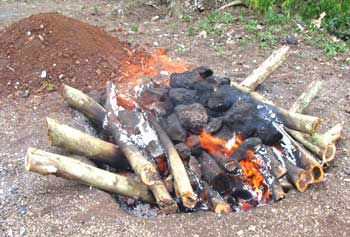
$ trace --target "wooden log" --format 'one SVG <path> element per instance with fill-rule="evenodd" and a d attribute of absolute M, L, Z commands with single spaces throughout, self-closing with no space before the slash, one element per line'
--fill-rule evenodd
<path fill-rule="evenodd" d="M 317 145 L 323 148 L 325 148 L 330 144 L 334 143 L 340 139 L 342 135 L 343 125 L 342 123 L 339 123 L 327 131 L 323 134 L 314 134 L 312 137 L 312 141 Z"/>
<path fill-rule="evenodd" d="M 64 149 L 75 154 L 81 155 L 93 160 L 97 161 L 101 161 L 110 164 L 114 166 L 123 167 L 127 167 L 127 161 L 122 155 L 117 146 L 111 143 L 104 141 L 82 132 L 76 129 L 69 126 L 63 124 L 56 120 L 47 117 L 46 120 L 48 132 L 48 139 L 50 144 Z"/>
<path fill-rule="evenodd" d="M 118 107 L 116 97 L 116 92 L 114 84 L 111 82 L 107 82 L 106 95 L 106 102 L 107 116 L 108 126 L 106 126 L 119 146 L 121 150 L 124 154 L 128 160 L 131 166 L 135 172 L 140 178 L 142 182 L 148 186 L 151 190 L 155 198 L 157 203 L 161 210 L 165 213 L 176 213 L 178 209 L 176 204 L 170 195 L 163 181 L 160 177 L 157 170 L 154 165 L 150 161 L 142 151 L 135 145 L 131 139 L 131 137 L 136 135 L 129 134 L 129 132 L 125 130 L 118 119 L 117 114 L 121 108 Z"/>
<path fill-rule="evenodd" d="M 284 192 L 287 193 L 293 188 L 293 185 L 288 181 L 287 177 L 282 177 L 284 178 L 279 179 L 279 182 Z"/>
<path fill-rule="evenodd" d="M 67 157 L 32 148 L 28 148 L 27 154 L 25 160 L 25 169 L 43 175 L 53 175 L 67 179 L 72 180 L 91 186 L 110 192 L 140 200 L 150 203 L 155 203 L 155 199 L 147 186 L 132 179 L 100 169 L 77 160 Z"/>
<path fill-rule="evenodd" d="M 272 175 L 278 180 L 283 177 L 287 174 L 287 170 L 278 160 L 275 153 L 273 152 L 273 148 L 268 146 L 266 146 L 267 157 L 269 157 L 271 170 Z"/>
<path fill-rule="evenodd" d="M 313 81 L 306 89 L 302 94 L 294 103 L 290 109 L 289 111 L 295 113 L 304 113 L 304 112 L 311 102 L 318 94 L 322 87 L 323 83 L 323 81 Z"/>
<path fill-rule="evenodd" d="M 268 76 L 280 66 L 282 65 L 282 64 L 286 59 L 288 55 L 288 52 L 290 48 L 289 46 L 282 46 L 281 48 L 273 52 L 270 57 L 269 57 L 256 69 L 241 83 L 241 85 L 249 88 L 250 89 L 255 90 L 257 86 L 259 86 L 263 81 L 267 79 Z"/>
<path fill-rule="evenodd" d="M 228 214 L 231 212 L 231 208 L 229 204 L 222 198 L 220 194 L 211 188 L 207 182 L 201 180 L 202 188 L 200 196 L 204 199 L 207 199 L 209 202 L 209 208 L 213 211 L 218 214 Z"/>
<path fill-rule="evenodd" d="M 66 85 L 63 85 L 62 91 L 62 95 L 69 105 L 78 111 L 82 113 L 91 121 L 98 127 L 102 125 L 105 118 L 106 112 L 106 111 L 103 107 L 90 97 L 85 94 L 79 90 L 76 89 Z"/>
<path fill-rule="evenodd" d="M 167 134 L 163 129 L 158 123 L 155 117 L 148 113 L 148 120 L 152 125 L 155 129 L 157 133 L 161 143 L 164 147 L 167 153 L 169 162 L 170 168 L 178 189 L 178 193 L 179 193 L 184 206 L 188 208 L 194 208 L 197 202 L 197 197 L 193 190 L 188 176 L 184 165 L 174 145 L 170 139 Z"/>
<path fill-rule="evenodd" d="M 313 179 L 312 183 L 318 183 L 323 181 L 324 176 L 324 172 L 322 167 L 318 161 L 301 145 L 296 141 L 287 133 L 283 127 L 283 125 L 277 125 L 277 124 L 273 122 L 274 126 L 278 129 L 283 136 L 282 139 L 282 143 L 288 148 L 287 151 L 291 150 L 294 152 L 288 157 L 292 157 L 291 162 L 304 169 L 308 171 L 311 175 Z"/>
<path fill-rule="evenodd" d="M 202 175 L 205 181 L 209 183 L 215 190 L 221 193 L 230 192 L 231 192 L 235 184 L 234 180 L 220 168 L 216 161 L 212 156 L 205 152 L 201 152 L 203 153 L 198 157 L 199 163 L 200 161 L 201 167 Z"/>
<path fill-rule="evenodd" d="M 265 98 L 261 95 L 256 92 L 250 90 L 250 89 L 240 85 L 234 82 L 231 82 L 231 86 L 242 91 L 246 93 L 257 101 L 257 102 L 262 103 L 268 104 L 272 106 L 281 118 L 284 125 L 289 128 L 295 130 L 303 132 L 310 134 L 314 134 L 318 128 L 320 124 L 320 119 L 317 117 L 305 115 L 298 113 L 293 113 L 281 108 L 276 106 L 270 101 Z"/>
<path fill-rule="evenodd" d="M 308 134 L 303 133 L 293 130 L 286 128 L 285 128 L 288 133 L 297 141 L 301 143 L 304 146 L 310 151 L 318 156 L 324 163 L 328 163 L 334 160 L 336 152 L 336 147 L 334 143 L 330 143 L 324 148 L 313 143 L 312 141 L 312 137 Z"/>

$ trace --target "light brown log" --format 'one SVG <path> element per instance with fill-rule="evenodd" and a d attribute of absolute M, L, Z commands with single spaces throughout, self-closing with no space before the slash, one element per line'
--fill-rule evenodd
<path fill-rule="evenodd" d="M 257 101 L 257 102 L 264 103 L 271 105 L 281 117 L 283 124 L 288 128 L 303 132 L 310 134 L 314 134 L 318 128 L 320 124 L 320 119 L 317 117 L 305 115 L 297 113 L 293 113 L 281 108 L 276 106 L 269 100 L 268 100 L 258 93 L 249 89 L 249 88 L 240 85 L 234 82 L 231 82 L 231 86 L 240 90 L 246 93 Z"/>
<path fill-rule="evenodd" d="M 314 134 L 312 137 L 312 141 L 319 146 L 323 148 L 327 147 L 330 144 L 334 143 L 340 139 L 342 135 L 343 125 L 342 123 L 339 123 L 327 131 L 323 134 Z"/>
<path fill-rule="evenodd" d="M 161 126 L 157 123 L 156 119 L 150 114 L 148 114 L 148 120 L 152 125 L 155 129 L 157 133 L 161 143 L 164 147 L 167 153 L 171 172 L 173 176 L 176 183 L 177 190 L 185 207 L 194 208 L 197 202 L 197 197 L 193 190 L 188 176 L 184 165 L 174 145 L 166 133 Z"/>
<path fill-rule="evenodd" d="M 106 126 L 121 150 L 125 156 L 128 160 L 131 166 L 135 172 L 140 178 L 142 182 L 148 186 L 151 190 L 155 198 L 157 203 L 161 210 L 165 213 L 176 213 L 178 209 L 176 204 L 170 195 L 162 179 L 161 179 L 155 166 L 137 146 L 132 142 L 130 138 L 133 134 L 129 134 L 123 127 L 120 123 L 117 116 L 118 110 L 115 85 L 109 80 L 106 87 L 106 103 L 108 126 Z"/>
<path fill-rule="evenodd" d="M 288 52 L 290 48 L 289 46 L 282 46 L 281 48 L 273 52 L 265 61 L 246 78 L 241 84 L 241 85 L 249 88 L 253 90 L 267 79 L 269 75 L 279 67 L 286 59 L 288 55 Z"/>
<path fill-rule="evenodd" d="M 214 190 L 204 181 L 202 181 L 202 187 L 201 196 L 209 201 L 209 208 L 218 214 L 228 214 L 231 212 L 231 208 L 229 204 L 221 197 L 219 193 Z"/>
<path fill-rule="evenodd" d="M 106 111 L 103 107 L 90 97 L 85 94 L 79 90 L 76 89 L 66 85 L 63 85 L 62 91 L 62 95 L 63 97 L 69 105 L 78 111 L 82 113 L 91 121 L 96 125 L 101 127 L 105 118 Z"/>
<path fill-rule="evenodd" d="M 222 11 L 226 9 L 227 8 L 237 6 L 241 6 L 248 7 L 248 5 L 242 1 L 238 0 L 234 0 L 236 1 L 233 1 L 229 3 L 224 5 L 217 9 L 217 11 Z"/>
<path fill-rule="evenodd" d="M 82 155 L 93 160 L 105 162 L 111 164 L 120 165 L 124 166 L 126 162 L 125 158 L 122 158 L 117 146 L 113 144 L 99 139 L 78 130 L 69 126 L 63 124 L 56 120 L 47 117 L 46 120 L 48 132 L 48 139 L 50 144 L 64 149 L 75 154 Z"/>
<path fill-rule="evenodd" d="M 334 143 L 329 144 L 324 148 L 321 147 L 312 142 L 312 137 L 308 134 L 303 133 L 293 130 L 286 128 L 285 128 L 288 133 L 297 141 L 301 143 L 304 146 L 313 153 L 317 155 L 324 163 L 328 163 L 335 159 L 336 147 Z"/>
<path fill-rule="evenodd" d="M 304 113 L 306 109 L 314 98 L 317 96 L 322 87 L 323 83 L 323 81 L 313 81 L 305 90 L 300 97 L 296 100 L 292 106 L 289 111 L 295 113 Z"/>
<path fill-rule="evenodd" d="M 32 148 L 28 148 L 27 154 L 25 160 L 25 169 L 43 175 L 53 175 L 67 179 L 72 180 L 88 185 L 107 191 L 118 194 L 130 197 L 137 200 L 141 200 L 150 203 L 155 203 L 155 199 L 147 186 L 132 179 L 103 170 L 74 159 Z"/>
<path fill-rule="evenodd" d="M 284 162 L 287 169 L 287 176 L 288 180 L 290 180 L 299 192 L 305 192 L 309 185 L 310 184 L 312 183 L 313 179 L 313 178 L 309 172 L 303 169 L 296 166 L 286 159 L 284 159 Z"/>
<path fill-rule="evenodd" d="M 293 188 L 293 185 L 287 180 L 288 179 L 284 177 L 280 179 L 279 178 L 279 182 L 284 192 L 287 193 Z"/>

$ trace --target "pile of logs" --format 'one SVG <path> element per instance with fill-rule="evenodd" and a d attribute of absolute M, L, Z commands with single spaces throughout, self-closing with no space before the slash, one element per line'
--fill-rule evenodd
<path fill-rule="evenodd" d="M 212 137 L 203 130 L 204 125 L 196 123 L 196 127 L 188 128 L 184 135 L 173 134 L 170 128 L 158 121 L 163 116 L 158 107 L 152 110 L 139 100 L 119 93 L 112 81 L 107 83 L 104 106 L 80 91 L 65 85 L 62 89 L 62 94 L 68 105 L 85 115 L 104 136 L 105 140 L 92 136 L 47 117 L 48 140 L 50 144 L 64 149 L 73 154 L 81 155 L 96 162 L 106 164 L 120 170 L 131 169 L 137 176 L 107 171 L 68 157 L 43 151 L 29 147 L 25 161 L 26 170 L 45 175 L 53 175 L 72 180 L 110 192 L 158 206 L 162 213 L 175 213 L 181 210 L 190 210 L 204 205 L 217 213 L 228 213 L 245 203 L 251 205 L 253 201 L 268 200 L 270 196 L 276 201 L 285 198 L 286 194 L 293 186 L 300 192 L 304 192 L 308 186 L 322 181 L 324 169 L 335 157 L 336 148 L 335 143 L 341 136 L 342 124 L 338 124 L 323 134 L 317 134 L 320 118 L 303 114 L 310 103 L 318 94 L 323 83 L 317 80 L 311 84 L 289 110 L 282 109 L 254 91 L 287 57 L 289 47 L 285 46 L 275 52 L 240 85 L 231 81 L 230 87 L 254 100 L 254 105 L 270 108 L 282 121 L 269 120 L 273 129 L 279 137 L 277 145 L 265 145 L 270 141 L 254 137 L 243 137 L 238 134 L 228 141 L 215 144 L 215 149 L 209 147 L 213 144 L 205 144 L 204 136 Z M 247 160 L 251 161 L 261 178 L 261 185 L 265 191 L 261 195 L 270 195 L 253 199 L 262 190 L 248 182 L 250 178 Z M 204 79 L 210 76 L 211 72 L 196 70 Z M 169 115 L 166 120 L 172 124 L 177 122 Z M 193 98 L 183 97 L 187 104 Z M 181 110 L 184 106 L 177 106 L 175 110 Z M 234 146 L 234 150 L 228 151 Z M 204 115 L 198 113 L 199 117 Z"/>

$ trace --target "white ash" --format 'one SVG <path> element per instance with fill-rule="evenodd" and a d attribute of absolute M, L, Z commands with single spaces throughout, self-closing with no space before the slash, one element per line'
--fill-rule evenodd
<path fill-rule="evenodd" d="M 288 136 L 286 132 L 283 128 L 283 126 L 282 124 L 278 124 L 274 122 L 272 122 L 273 126 L 282 134 L 282 138 L 280 144 L 282 148 L 287 154 L 285 157 L 291 162 L 291 163 L 296 164 L 297 158 L 296 160 L 295 154 L 297 151 L 288 137 Z"/>
<path fill-rule="evenodd" d="M 282 153 L 276 148 L 274 147 L 272 147 L 272 150 L 276 156 L 276 159 L 281 163 L 284 168 L 286 168 L 286 167 L 283 157 Z"/>

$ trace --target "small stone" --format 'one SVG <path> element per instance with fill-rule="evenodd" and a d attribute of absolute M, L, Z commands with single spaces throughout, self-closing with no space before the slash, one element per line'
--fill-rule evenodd
<path fill-rule="evenodd" d="M 157 47 L 159 46 L 159 43 L 157 42 L 153 42 L 153 45 Z"/>
<path fill-rule="evenodd" d="M 24 236 L 26 232 L 26 231 L 25 227 L 21 227 L 20 230 L 20 236 Z"/>
<path fill-rule="evenodd" d="M 60 74 L 59 77 L 59 79 L 63 79 L 64 75 L 65 74 Z"/>
<path fill-rule="evenodd" d="M 243 232 L 245 231 L 241 230 L 237 232 L 237 235 L 241 236 L 245 233 Z"/>
<path fill-rule="evenodd" d="M 21 207 L 20 209 L 19 207 L 18 213 L 22 215 L 25 215 L 28 211 L 27 207 Z"/>
<path fill-rule="evenodd" d="M 97 75 L 101 75 L 102 73 L 103 72 L 99 69 L 97 69 L 96 72 Z"/>
<path fill-rule="evenodd" d="M 42 71 L 40 77 L 43 79 L 47 77 L 47 73 L 44 69 L 44 71 Z"/>
<path fill-rule="evenodd" d="M 287 44 L 292 45 L 297 45 L 298 43 L 298 41 L 296 37 L 292 36 L 288 36 L 286 39 Z"/>
<path fill-rule="evenodd" d="M 27 36 L 31 36 L 31 32 L 29 31 L 25 34 L 27 34 Z"/>
<path fill-rule="evenodd" d="M 157 16 L 152 17 L 151 20 L 151 21 L 155 21 L 161 18 L 157 15 Z"/>
<path fill-rule="evenodd" d="M 249 232 L 250 231 L 254 231 L 255 233 L 256 229 L 256 226 L 251 225 L 251 226 L 248 227 Z"/>
<path fill-rule="evenodd" d="M 25 91 L 22 95 L 23 98 L 26 98 L 30 96 L 30 94 L 29 90 L 25 90 Z"/>

